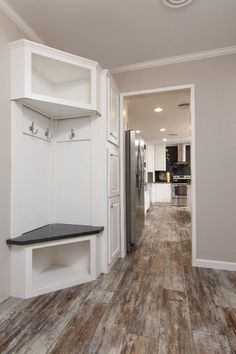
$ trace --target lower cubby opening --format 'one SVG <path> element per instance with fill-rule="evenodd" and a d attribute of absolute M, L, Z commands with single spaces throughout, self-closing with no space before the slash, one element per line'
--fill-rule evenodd
<path fill-rule="evenodd" d="M 55 290 L 71 284 L 86 280 L 91 274 L 90 263 L 90 240 L 79 242 L 39 248 L 32 249 L 32 291 L 36 292 L 43 289 L 50 289 Z"/>

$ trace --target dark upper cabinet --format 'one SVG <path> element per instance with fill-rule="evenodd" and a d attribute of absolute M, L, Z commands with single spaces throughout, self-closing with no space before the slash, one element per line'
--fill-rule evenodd
<path fill-rule="evenodd" d="M 191 146 L 190 145 L 186 145 L 186 162 L 189 163 L 191 162 Z"/>
<path fill-rule="evenodd" d="M 167 146 L 166 149 L 166 171 L 171 171 L 171 167 L 177 163 L 178 161 L 178 147 L 177 145 L 175 146 Z M 186 163 L 191 163 L 191 147 L 190 145 L 186 145 Z"/>
<path fill-rule="evenodd" d="M 167 146 L 166 149 L 166 170 L 169 171 L 171 170 L 171 166 L 177 162 L 178 158 L 178 147 L 176 146 Z"/>

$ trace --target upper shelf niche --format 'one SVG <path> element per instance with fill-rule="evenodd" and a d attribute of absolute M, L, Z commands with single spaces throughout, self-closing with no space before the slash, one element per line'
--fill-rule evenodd
<path fill-rule="evenodd" d="M 11 53 L 11 100 L 16 100 L 20 101 L 25 105 L 52 119 L 61 119 L 86 116 L 93 116 L 100 115 L 100 89 L 98 89 L 101 75 L 101 68 L 97 62 L 86 59 L 26 40 L 21 40 L 10 43 Z"/>

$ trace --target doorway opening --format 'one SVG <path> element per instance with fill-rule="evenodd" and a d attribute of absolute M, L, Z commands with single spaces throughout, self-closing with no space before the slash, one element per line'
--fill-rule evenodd
<path fill-rule="evenodd" d="M 127 168 L 127 147 L 125 142 L 127 131 L 133 131 L 137 140 L 141 140 L 144 146 L 143 157 L 143 161 L 144 171 L 143 175 L 144 183 L 144 199 L 143 204 L 144 214 L 146 218 L 150 210 L 163 211 L 169 212 L 174 210 L 178 213 L 182 210 L 188 211 L 191 216 L 191 231 L 192 265 L 195 265 L 196 255 L 196 182 L 195 137 L 195 103 L 194 84 L 188 85 L 176 86 L 151 90 L 128 92 L 121 95 L 121 129 L 124 133 L 121 140 L 121 224 L 122 228 L 121 235 L 122 257 L 127 253 L 127 239 L 130 226 L 127 220 L 126 190 Z M 140 201 L 139 203 L 139 214 L 140 210 Z"/>

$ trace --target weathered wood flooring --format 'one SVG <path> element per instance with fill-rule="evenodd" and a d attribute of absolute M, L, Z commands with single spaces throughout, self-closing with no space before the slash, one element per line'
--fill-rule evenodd
<path fill-rule="evenodd" d="M 144 235 L 140 245 L 135 252 L 116 262 L 110 273 L 99 277 L 96 281 L 72 288 L 27 300 L 9 298 L 0 305 L 0 353 L 66 354 L 89 353 L 114 354 L 118 353 L 141 354 L 180 354 L 221 354 L 236 353 L 236 273 L 231 272 L 192 268 L 191 263 L 191 244 L 190 240 L 191 222 L 190 214 L 186 209 L 167 206 L 154 206 L 148 214 Z"/>

